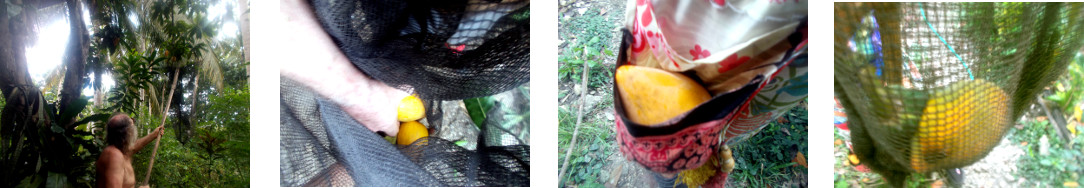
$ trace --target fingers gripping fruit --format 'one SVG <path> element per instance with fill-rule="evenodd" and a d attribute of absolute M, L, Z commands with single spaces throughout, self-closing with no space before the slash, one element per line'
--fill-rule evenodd
<path fill-rule="evenodd" d="M 615 79 L 620 95 L 629 118 L 636 123 L 648 125 L 657 125 L 689 111 L 704 102 L 710 100 L 711 96 L 703 87 L 693 80 L 681 74 L 664 71 L 659 69 L 628 65 L 623 65 L 618 68 L 615 74 Z"/>
<path fill-rule="evenodd" d="M 416 121 L 424 117 L 425 113 L 424 105 L 423 105 L 421 100 L 414 95 L 404 97 L 401 101 L 398 108 L 398 121 L 405 122 Z"/>

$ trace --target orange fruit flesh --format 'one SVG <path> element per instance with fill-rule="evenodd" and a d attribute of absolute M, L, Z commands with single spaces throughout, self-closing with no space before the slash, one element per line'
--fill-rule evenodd
<path fill-rule="evenodd" d="M 615 74 L 615 80 L 628 117 L 634 122 L 650 126 L 662 126 L 660 124 L 689 111 L 704 102 L 710 100 L 711 96 L 703 87 L 693 80 L 681 74 L 675 73 L 653 68 L 628 65 L 623 65 L 618 68 Z"/>
<path fill-rule="evenodd" d="M 421 138 L 428 136 L 428 132 L 426 127 L 420 123 L 416 121 L 411 121 L 409 122 L 405 122 L 400 125 L 398 133 L 396 137 L 398 145 L 408 145 L 412 143 Z"/>

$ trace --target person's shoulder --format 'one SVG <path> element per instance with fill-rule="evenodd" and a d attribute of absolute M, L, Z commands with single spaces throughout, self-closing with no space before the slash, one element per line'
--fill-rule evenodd
<path fill-rule="evenodd" d="M 104 162 L 124 161 L 124 153 L 119 150 L 118 148 L 111 146 L 107 146 L 102 152 L 99 158 L 99 163 Z"/>

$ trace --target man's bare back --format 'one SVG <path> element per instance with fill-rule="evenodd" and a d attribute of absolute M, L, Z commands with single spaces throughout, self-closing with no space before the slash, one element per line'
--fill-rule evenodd
<path fill-rule="evenodd" d="M 135 135 L 138 134 L 135 128 L 133 119 L 124 114 L 117 114 L 110 118 L 108 125 L 107 140 L 108 146 L 103 150 L 96 163 L 96 167 L 97 187 L 106 188 L 126 188 L 135 187 L 136 183 L 135 173 L 131 164 L 132 160 L 132 156 L 153 140 L 161 136 L 163 128 L 162 126 L 157 127 L 153 132 L 142 138 L 136 139 Z M 127 147 L 126 151 L 119 147 Z M 139 187 L 149 187 L 146 184 Z"/>
<path fill-rule="evenodd" d="M 104 178 L 98 178 L 97 187 L 135 187 L 136 180 L 133 168 L 131 164 L 131 158 L 127 156 L 114 146 L 108 146 L 102 153 L 100 157 L 96 162 L 98 177 L 106 177 Z"/>

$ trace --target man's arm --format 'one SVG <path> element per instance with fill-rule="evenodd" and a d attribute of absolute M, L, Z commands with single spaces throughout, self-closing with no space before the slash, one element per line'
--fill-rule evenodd
<path fill-rule="evenodd" d="M 282 0 L 280 10 L 283 15 L 282 21 L 284 38 L 280 46 L 285 53 L 276 53 L 280 68 L 280 74 L 307 86 L 320 95 L 335 102 L 348 114 L 360 123 L 375 132 L 383 132 L 390 135 L 396 135 L 398 131 L 397 111 L 400 100 L 411 94 L 368 77 L 358 70 L 340 50 L 318 22 L 308 2 L 304 0 Z"/>
<path fill-rule="evenodd" d="M 156 138 L 162 134 L 163 127 L 159 126 L 151 133 L 137 140 L 136 141 L 134 145 L 129 149 L 129 153 L 134 155 L 136 153 L 140 150 L 146 145 L 153 141 Z"/>

